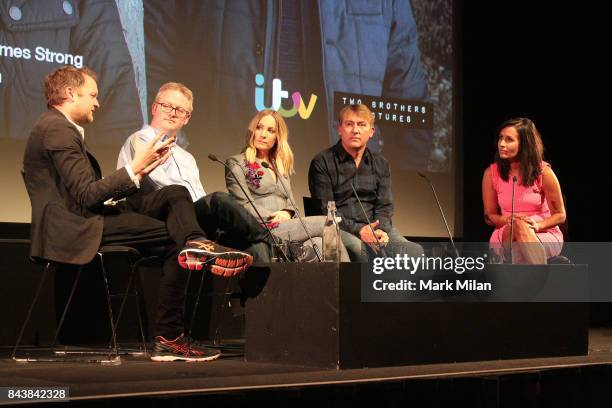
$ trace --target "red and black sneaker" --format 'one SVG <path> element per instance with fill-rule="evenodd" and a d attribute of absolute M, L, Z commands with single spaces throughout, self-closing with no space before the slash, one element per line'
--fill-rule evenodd
<path fill-rule="evenodd" d="M 232 276 L 240 273 L 244 271 L 252 264 L 253 260 L 252 256 L 246 253 L 230 248 L 225 247 L 209 240 L 192 240 L 186 242 L 185 246 L 178 256 L 178 262 L 182 268 L 194 270 L 201 270 L 207 263 L 212 273 L 222 276 Z"/>
<path fill-rule="evenodd" d="M 215 360 L 221 355 L 220 351 L 204 347 L 192 339 L 189 339 L 182 334 L 173 340 L 168 340 L 161 336 L 156 337 L 153 351 L 150 357 L 152 361 L 161 362 L 181 361 L 194 362 L 198 362 Z"/>

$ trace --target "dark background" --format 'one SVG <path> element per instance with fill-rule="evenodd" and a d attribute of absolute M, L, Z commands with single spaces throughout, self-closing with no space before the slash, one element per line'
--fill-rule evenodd
<path fill-rule="evenodd" d="M 483 171 L 493 158 L 497 126 L 507 118 L 522 116 L 532 119 L 542 134 L 545 150 L 545 160 L 549 162 L 559 179 L 566 198 L 570 240 L 575 241 L 609 241 L 610 222 L 607 215 L 607 198 L 611 183 L 608 167 L 610 147 L 608 119 L 610 115 L 610 56 L 612 41 L 609 16 L 603 4 L 573 4 L 569 7 L 550 3 L 519 0 L 500 2 L 462 1 L 457 4 L 458 14 L 459 52 L 463 54 L 458 64 L 462 68 L 463 94 L 459 96 L 463 109 L 464 175 L 464 241 L 479 241 L 488 239 L 491 229 L 484 224 L 480 185 Z"/>
<path fill-rule="evenodd" d="M 491 230 L 483 222 L 480 182 L 484 169 L 493 159 L 497 126 L 508 117 L 525 116 L 533 120 L 543 136 L 546 160 L 552 165 L 566 197 L 570 240 L 575 241 L 609 241 L 608 232 L 611 224 L 607 216 L 607 197 L 611 182 L 608 167 L 610 143 L 608 122 L 611 66 L 608 53 L 612 51 L 610 21 L 604 5 L 588 3 L 567 7 L 556 4 L 525 1 L 500 2 L 467 1 L 458 3 L 460 46 L 463 85 L 462 90 L 464 159 L 464 238 L 467 242 L 488 239 Z"/>
<path fill-rule="evenodd" d="M 461 1 L 457 3 L 457 24 L 460 77 L 463 81 L 456 89 L 463 89 L 457 97 L 463 110 L 463 152 L 464 190 L 463 213 L 465 242 L 487 240 L 492 230 L 484 223 L 480 184 L 482 173 L 493 158 L 497 126 L 506 119 L 517 116 L 525 116 L 533 120 L 542 135 L 545 148 L 545 160 L 549 162 L 559 179 L 566 200 L 569 240 L 585 242 L 608 241 L 612 223 L 608 214 L 611 179 L 609 168 L 610 157 L 610 86 L 612 39 L 609 16 L 605 5 L 588 2 L 566 6 L 558 3 L 522 1 L 499 2 Z M 590 326 L 612 326 L 612 303 L 592 303 L 590 307 Z"/>

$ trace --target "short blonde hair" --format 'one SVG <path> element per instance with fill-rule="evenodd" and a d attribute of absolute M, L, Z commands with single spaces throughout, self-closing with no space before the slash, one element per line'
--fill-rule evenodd
<path fill-rule="evenodd" d="M 345 116 L 350 112 L 355 113 L 359 117 L 368 120 L 371 127 L 374 127 L 375 118 L 372 112 L 366 105 L 360 104 L 356 104 L 352 105 L 348 105 L 344 107 L 339 111 L 338 118 L 338 125 L 341 125 Z"/>
<path fill-rule="evenodd" d="M 160 87 L 155 97 L 155 101 L 157 101 L 161 94 L 165 92 L 171 90 L 180 92 L 189 102 L 189 111 L 192 112 L 193 110 L 193 106 L 194 98 L 193 93 L 188 87 L 181 83 L 175 82 L 167 82 Z"/>
<path fill-rule="evenodd" d="M 262 110 L 255 115 L 249 123 L 246 135 L 246 146 L 244 151 L 246 159 L 249 163 L 254 162 L 257 154 L 253 141 L 256 128 L 262 118 L 269 115 L 275 119 L 277 131 L 276 134 L 276 145 L 272 148 L 270 156 L 276 163 L 277 169 L 280 174 L 284 176 L 288 176 L 294 173 L 293 162 L 294 164 L 294 156 L 292 151 L 288 142 L 288 136 L 289 132 L 286 123 L 283 118 L 278 112 L 270 110 Z"/>

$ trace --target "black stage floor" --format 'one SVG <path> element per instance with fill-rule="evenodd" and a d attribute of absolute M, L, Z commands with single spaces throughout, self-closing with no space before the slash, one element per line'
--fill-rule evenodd
<path fill-rule="evenodd" d="M 217 399 L 240 395 L 244 398 L 250 393 L 261 391 L 275 392 L 274 401 L 279 401 L 278 393 L 319 388 L 349 387 L 378 386 L 381 392 L 399 387 L 405 394 L 407 385 L 414 381 L 422 385 L 424 380 L 429 380 L 427 388 L 433 392 L 466 379 L 493 381 L 488 392 L 486 384 L 479 383 L 474 390 L 480 399 L 488 393 L 498 404 L 478 404 L 482 406 L 499 406 L 499 380 L 519 375 L 522 390 L 532 396 L 541 393 L 542 379 L 556 377 L 564 379 L 556 386 L 567 391 L 569 384 L 574 384 L 572 394 L 577 403 L 584 403 L 585 393 L 608 406 L 612 393 L 612 329 L 591 329 L 589 339 L 589 352 L 587 356 L 506 360 L 343 370 L 322 370 L 298 366 L 245 362 L 241 356 L 229 356 L 210 363 L 155 363 L 143 358 L 123 358 L 121 365 L 111 366 L 81 363 L 17 363 L 4 357 L 0 362 L 0 386 L 17 387 L 69 387 L 71 402 L 88 402 L 113 399 L 172 399 L 197 396 L 215 395 Z"/>

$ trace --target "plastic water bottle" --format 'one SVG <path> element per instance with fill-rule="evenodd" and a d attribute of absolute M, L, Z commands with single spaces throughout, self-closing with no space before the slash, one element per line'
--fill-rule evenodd
<path fill-rule="evenodd" d="M 323 244 L 323 260 L 326 262 L 340 262 L 340 233 L 336 218 L 336 208 L 335 201 L 328 201 L 327 206 L 328 211 L 323 230 L 323 234 L 322 238 Z"/>

